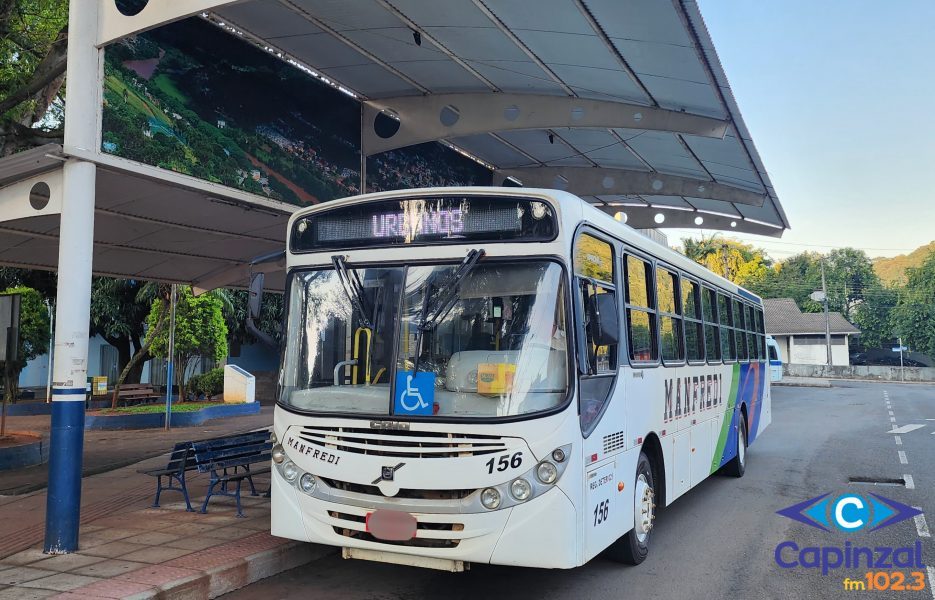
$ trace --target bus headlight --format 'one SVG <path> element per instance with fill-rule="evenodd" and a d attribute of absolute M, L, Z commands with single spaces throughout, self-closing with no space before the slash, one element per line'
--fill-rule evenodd
<path fill-rule="evenodd" d="M 277 464 L 281 464 L 285 459 L 286 455 L 282 446 L 277 443 L 272 449 L 272 458 L 273 462 Z"/>
<path fill-rule="evenodd" d="M 552 459 L 559 463 L 563 463 L 566 457 L 565 451 L 562 448 L 558 448 L 552 451 Z"/>
<path fill-rule="evenodd" d="M 481 494 L 481 501 L 484 507 L 490 510 L 498 508 L 501 502 L 501 494 L 494 488 L 485 488 Z"/>
<path fill-rule="evenodd" d="M 316 480 L 314 476 L 310 473 L 306 473 L 301 476 L 299 483 L 299 487 L 306 493 L 311 494 L 314 489 L 316 484 Z"/>
<path fill-rule="evenodd" d="M 555 465 L 547 461 L 543 461 L 537 466 L 536 473 L 538 480 L 545 484 L 552 484 L 557 480 L 558 471 Z"/>
<path fill-rule="evenodd" d="M 291 461 L 287 461 L 282 467 L 282 473 L 285 478 L 290 482 L 294 481 L 298 474 L 298 467 Z"/>
<path fill-rule="evenodd" d="M 520 478 L 513 481 L 510 486 L 511 495 L 518 501 L 525 501 L 530 497 L 532 490 L 530 483 L 524 479 Z"/>

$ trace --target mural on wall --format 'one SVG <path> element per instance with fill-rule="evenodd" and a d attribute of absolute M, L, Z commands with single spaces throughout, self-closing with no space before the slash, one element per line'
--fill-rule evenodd
<path fill-rule="evenodd" d="M 268 53 L 206 21 L 196 18 L 179 22 L 114 43 L 105 50 L 102 152 L 302 206 L 355 194 L 360 192 L 360 103 Z M 447 185 L 489 185 L 490 171 L 440 144 L 431 143 L 379 154 L 368 159 L 367 191 Z"/>

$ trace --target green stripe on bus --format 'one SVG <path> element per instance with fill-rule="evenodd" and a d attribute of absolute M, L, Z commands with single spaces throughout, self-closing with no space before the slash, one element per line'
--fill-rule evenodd
<path fill-rule="evenodd" d="M 740 364 L 733 364 L 732 377 L 730 392 L 727 407 L 724 415 L 724 419 L 712 460 L 710 473 L 713 473 L 719 469 L 728 435 L 732 422 L 733 411 L 736 404 L 738 391 L 740 381 Z"/>

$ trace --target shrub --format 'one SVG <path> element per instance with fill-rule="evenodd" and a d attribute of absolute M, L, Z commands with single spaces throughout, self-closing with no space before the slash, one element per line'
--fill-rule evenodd
<path fill-rule="evenodd" d="M 218 367 L 206 373 L 192 376 L 189 380 L 187 387 L 190 392 L 194 393 L 196 397 L 203 395 L 209 397 L 223 393 L 224 381 L 224 372 L 223 367 Z"/>

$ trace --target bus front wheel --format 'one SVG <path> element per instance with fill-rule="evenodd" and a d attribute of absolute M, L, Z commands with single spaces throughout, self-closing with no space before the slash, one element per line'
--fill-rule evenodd
<path fill-rule="evenodd" d="M 641 452 L 639 456 L 636 472 L 634 494 L 634 525 L 631 530 L 612 544 L 607 550 L 606 555 L 614 560 L 625 563 L 635 565 L 642 563 L 648 555 L 652 528 L 654 523 L 655 515 L 655 496 L 653 472 L 651 462 L 645 453 Z"/>

